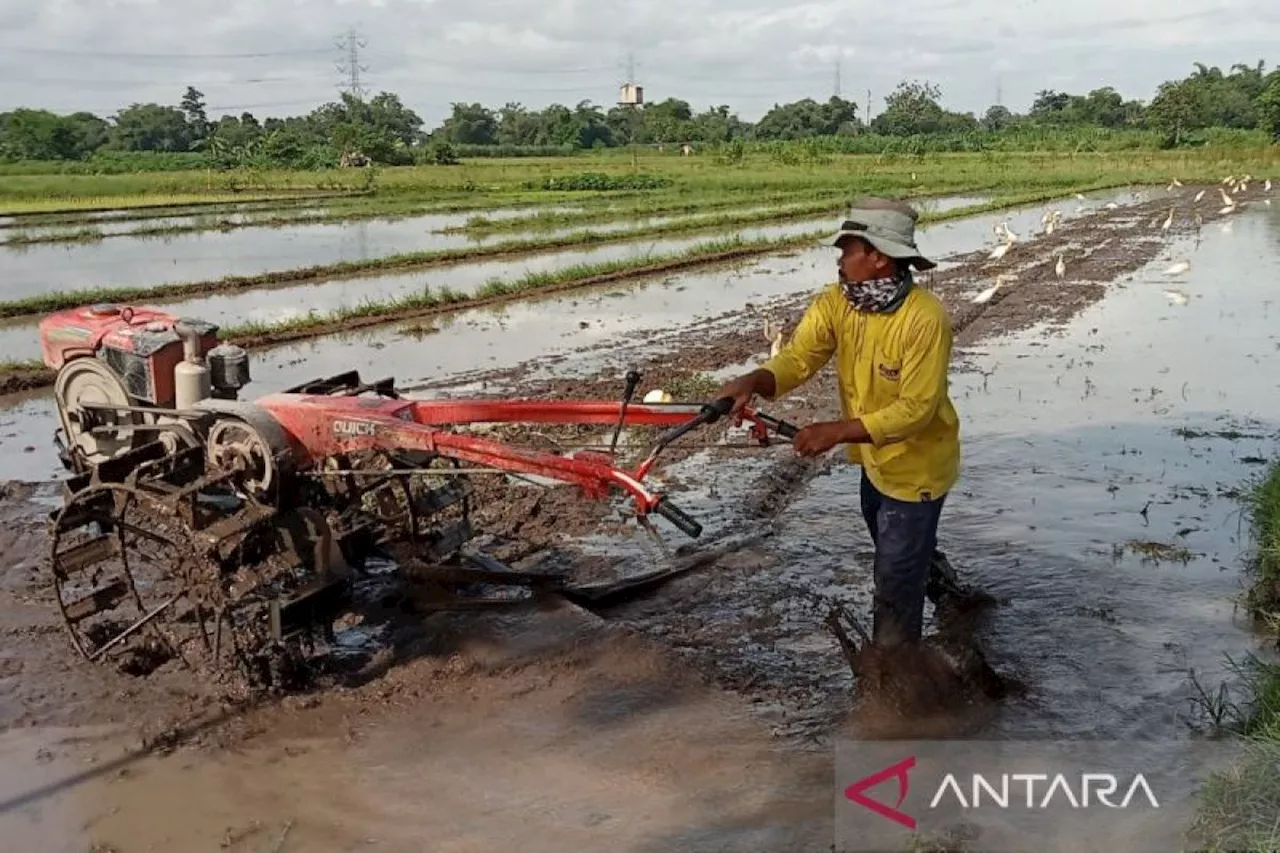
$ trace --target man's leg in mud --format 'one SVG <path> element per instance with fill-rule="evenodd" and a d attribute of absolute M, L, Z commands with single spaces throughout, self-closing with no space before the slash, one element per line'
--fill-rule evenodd
<path fill-rule="evenodd" d="M 938 525 L 945 497 L 925 502 L 909 502 L 899 501 L 879 493 L 863 473 L 861 499 L 863 514 L 876 547 L 874 567 L 875 584 L 872 637 L 873 643 L 885 651 L 891 651 L 895 646 L 918 643 L 923 631 L 923 612 L 927 581 L 935 554 Z"/>

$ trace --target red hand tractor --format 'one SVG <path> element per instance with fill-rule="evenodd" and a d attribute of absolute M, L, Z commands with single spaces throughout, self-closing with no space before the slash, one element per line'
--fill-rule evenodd
<path fill-rule="evenodd" d="M 399 395 L 391 378 L 365 383 L 356 371 L 309 382 L 247 402 L 237 398 L 250 379 L 247 351 L 218 341 L 215 326 L 146 308 L 105 304 L 60 311 L 40 322 L 43 361 L 58 372 L 55 393 L 61 428 L 54 437 L 67 470 L 63 507 L 51 515 L 52 571 L 59 604 L 74 646 L 89 660 L 119 659 L 119 666 L 160 655 L 245 679 L 256 688 L 279 682 L 282 662 L 296 662 L 317 635 L 332 638 L 332 622 L 351 607 L 351 587 L 371 559 L 390 561 L 402 577 L 435 583 L 536 586 L 554 581 L 545 573 L 520 573 L 465 545 L 476 535 L 471 524 L 472 476 L 481 470 L 542 477 L 578 486 L 592 500 L 625 493 L 641 520 L 658 515 L 692 538 L 701 535 L 701 524 L 644 483 L 662 450 L 684 434 L 729 415 L 731 400 L 702 404 L 631 404 L 640 376 L 630 372 L 621 402 L 574 400 L 413 400 Z M 588 451 L 557 454 L 503 443 L 463 429 L 478 423 L 612 425 L 614 444 L 626 424 L 669 427 L 635 471 L 618 468 L 614 454 Z M 734 416 L 761 445 L 796 434 L 794 426 L 747 407 Z"/>

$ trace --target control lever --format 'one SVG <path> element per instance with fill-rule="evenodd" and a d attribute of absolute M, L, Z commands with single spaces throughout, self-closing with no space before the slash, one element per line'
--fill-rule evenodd
<path fill-rule="evenodd" d="M 626 383 L 624 390 L 619 417 L 611 440 L 610 453 L 615 453 L 628 406 L 631 401 L 642 378 L 640 373 L 633 368 L 627 372 L 625 379 Z"/>

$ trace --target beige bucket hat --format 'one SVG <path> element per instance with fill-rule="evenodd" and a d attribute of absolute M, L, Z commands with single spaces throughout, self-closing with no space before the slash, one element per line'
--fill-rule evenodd
<path fill-rule="evenodd" d="M 880 252 L 890 257 L 908 260 L 919 270 L 930 270 L 938 265 L 924 257 L 917 248 L 914 234 L 919 215 L 915 209 L 905 203 L 890 199 L 870 197 L 858 200 L 854 203 L 839 230 L 830 240 L 830 245 L 837 246 L 843 238 L 851 236 L 864 239 Z"/>

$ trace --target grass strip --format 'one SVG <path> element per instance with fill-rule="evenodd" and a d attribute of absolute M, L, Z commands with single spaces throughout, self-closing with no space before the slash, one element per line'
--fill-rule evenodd
<path fill-rule="evenodd" d="M 189 225 L 154 226 L 108 234 L 103 237 L 138 237 L 199 231 L 384 219 L 394 220 L 416 216 L 516 208 L 535 209 L 563 204 L 586 208 L 616 200 L 607 194 L 593 195 L 542 192 L 488 196 L 448 201 L 383 197 L 372 194 L 351 193 L 328 196 L 323 195 L 261 201 L 211 204 L 205 207 L 171 206 L 132 209 L 110 208 L 106 212 L 116 214 L 108 217 L 94 217 L 88 211 L 77 213 L 31 214 L 0 222 L 0 230 L 39 227 L 91 225 L 107 222 L 117 223 L 188 217 L 203 220 Z M 332 202 L 317 210 L 289 211 L 295 208 L 312 206 L 325 201 Z M 226 217 L 249 213 L 262 215 L 237 221 Z"/>
<path fill-rule="evenodd" d="M 277 189 L 257 192 L 187 193 L 150 194 L 133 196 L 91 196 L 74 199 L 27 199 L 11 200 L 0 203 L 0 216 L 20 218 L 37 216 L 99 213 L 128 209 L 219 206 L 238 203 L 307 201 L 349 197 L 362 194 L 354 191 L 323 192 L 312 190 L 289 190 Z"/>
<path fill-rule="evenodd" d="M 768 195 L 750 194 L 733 194 L 711 197 L 661 199 L 650 204 L 577 211 L 539 211 L 529 215 L 493 219 L 481 213 L 471 217 L 463 225 L 442 229 L 441 233 L 463 233 L 485 235 L 502 232 L 549 230 L 584 223 L 593 223 L 662 216 L 697 215 L 711 211 L 747 206 L 780 208 L 806 205 L 821 212 L 830 208 L 832 201 L 846 199 L 850 194 L 844 190 L 830 190 L 822 192 L 773 193 Z"/>
<path fill-rule="evenodd" d="M 1263 851 L 1280 850 L 1280 710 L 1280 666 L 1251 654 L 1244 663 L 1233 667 L 1246 701 L 1238 705 L 1228 698 L 1225 683 L 1214 696 L 1202 695 L 1200 702 L 1215 725 L 1240 737 L 1241 755 L 1232 767 L 1209 776 L 1203 788 L 1192 831 L 1209 849 Z M 1244 503 L 1256 549 L 1249 567 L 1253 579 L 1247 595 L 1247 609 L 1273 636 L 1280 637 L 1280 460 L 1246 488 Z"/>
<path fill-rule="evenodd" d="M 296 283 L 421 269 L 481 259 L 487 259 L 659 237 L 789 221 L 815 215 L 829 209 L 829 202 L 796 209 L 773 209 L 748 213 L 670 222 L 635 229 L 615 231 L 579 231 L 553 237 L 507 240 L 484 246 L 408 253 L 242 276 L 229 276 L 217 280 L 160 285 L 107 287 L 58 292 L 0 302 L 0 318 L 21 318 L 98 302 L 166 302 L 193 296 L 249 289 L 280 283 Z M 1064 190 L 1058 189 L 998 197 L 987 203 L 921 216 L 921 223 L 1063 197 Z M 814 238 L 810 235 L 780 238 L 779 246 L 799 245 Z M 1099 184 L 1064 192 L 1105 190 L 1117 184 Z"/>
<path fill-rule="evenodd" d="M 170 218 L 191 218 L 192 222 L 149 226 L 105 233 L 91 226 L 72 231 L 43 234 L 24 234 L 18 231 L 19 223 L 0 223 L 0 229 L 12 229 L 10 238 L 0 245 L 29 245 L 45 243 L 88 243 L 110 238 L 131 238 L 166 237 L 185 233 L 224 232 L 248 228 L 278 228 L 377 220 L 394 221 L 455 212 L 452 206 L 395 200 L 357 205 L 335 204 L 323 209 L 280 212 L 280 208 L 294 205 L 263 208 L 239 220 L 229 217 L 249 213 L 241 208 L 212 213 L 187 210 L 186 214 L 150 213 L 139 216 L 110 217 L 111 223 Z M 738 196 L 728 196 L 705 204 L 691 201 L 680 204 L 655 205 L 650 209 L 618 209 L 575 201 L 580 210 L 540 212 L 536 214 L 509 218 L 524 226 L 508 227 L 505 219 L 495 219 L 479 215 L 473 220 L 492 224 L 493 227 L 472 228 L 465 225 L 441 229 L 439 233 L 452 234 L 463 233 L 486 234 L 505 232 L 544 230 L 575 224 L 590 224 L 671 213 L 697 214 L 703 211 L 743 206 L 748 200 Z M 555 206 L 565 200 L 543 199 L 534 205 L 527 201 L 515 206 L 537 208 Z M 69 226 L 98 224 L 92 220 L 63 218 L 57 224 Z M 777 202 L 793 200 L 796 194 L 784 194 L 767 200 Z M 503 208 L 495 200 L 480 208 L 486 211 Z M 39 227 L 52 227 L 55 223 L 41 221 Z M 22 225 L 32 226 L 36 224 L 22 221 Z M 812 201 L 813 193 L 804 196 Z"/>

